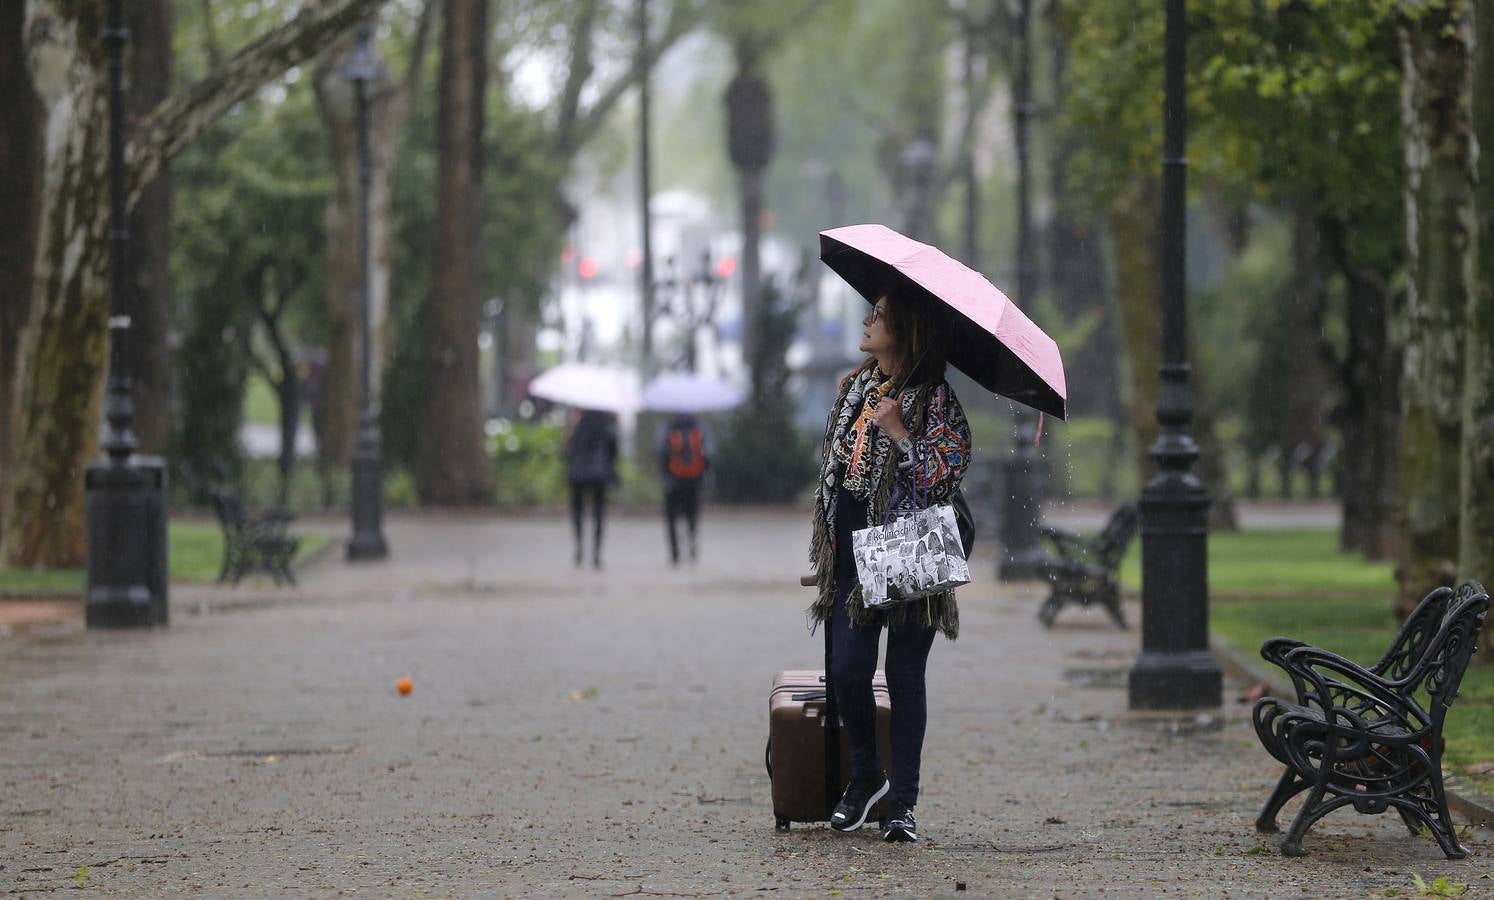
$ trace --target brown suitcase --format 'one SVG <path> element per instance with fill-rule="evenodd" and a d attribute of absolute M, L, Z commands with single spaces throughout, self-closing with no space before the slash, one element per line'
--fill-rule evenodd
<path fill-rule="evenodd" d="M 791 670 L 780 672 L 774 679 L 769 705 L 770 731 L 766 754 L 777 830 L 788 830 L 792 822 L 827 822 L 850 777 L 849 743 L 838 719 L 827 736 L 826 689 L 824 670 Z M 890 698 L 884 673 L 879 669 L 872 680 L 877 712 L 877 740 L 883 767 L 890 767 Z M 885 798 L 875 805 L 867 818 L 869 822 L 883 819 Z M 839 745 L 838 759 L 826 752 L 834 743 Z"/>

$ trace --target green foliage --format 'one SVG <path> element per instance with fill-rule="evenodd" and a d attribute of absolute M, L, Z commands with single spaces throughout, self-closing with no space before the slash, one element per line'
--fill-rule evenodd
<path fill-rule="evenodd" d="M 1426 882 L 1420 874 L 1413 873 L 1412 877 L 1418 893 L 1424 896 L 1461 896 L 1467 889 L 1467 883 L 1452 882 L 1448 876 L 1438 876 L 1430 883 Z"/>
<path fill-rule="evenodd" d="M 751 367 L 753 378 L 752 392 L 747 403 L 733 412 L 719 438 L 713 463 L 716 497 L 729 503 L 759 502 L 780 503 L 794 501 L 813 480 L 818 470 L 816 447 L 795 426 L 793 403 L 788 386 L 790 372 L 785 355 L 797 328 L 800 306 L 771 281 L 764 284 L 759 300 L 752 308 L 760 340 Z"/>
<path fill-rule="evenodd" d="M 530 422 L 496 419 L 491 422 L 488 450 L 494 465 L 496 500 L 499 507 L 506 509 L 559 504 L 565 502 L 567 493 L 562 456 L 564 433 L 562 426 L 547 422 Z"/>
<path fill-rule="evenodd" d="M 194 491 L 210 483 L 237 484 L 243 477 L 237 437 L 243 420 L 250 347 L 258 306 L 269 292 L 288 296 L 286 321 L 304 332 L 318 317 L 322 278 L 323 214 L 331 188 L 323 140 L 306 78 L 286 87 L 283 101 L 238 106 L 182 155 L 174 166 L 176 197 L 172 242 L 172 270 L 178 301 L 178 320 L 187 323 L 179 355 L 181 410 L 173 460 L 180 478 Z M 254 415 L 279 419 L 272 397 L 269 410 L 256 405 Z"/>

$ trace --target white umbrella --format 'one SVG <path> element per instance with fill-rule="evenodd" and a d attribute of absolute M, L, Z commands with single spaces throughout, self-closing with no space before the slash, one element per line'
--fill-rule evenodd
<path fill-rule="evenodd" d="M 575 363 L 563 363 L 540 374 L 530 384 L 529 393 L 533 396 L 561 404 L 579 408 L 611 412 L 626 415 L 637 411 L 640 404 L 639 378 L 636 372 L 626 368 Z"/>
<path fill-rule="evenodd" d="M 721 379 L 688 373 L 670 373 L 656 377 L 644 388 L 642 396 L 643 408 L 662 412 L 695 413 L 723 410 L 733 408 L 741 404 L 745 398 L 745 392 L 736 385 Z"/>

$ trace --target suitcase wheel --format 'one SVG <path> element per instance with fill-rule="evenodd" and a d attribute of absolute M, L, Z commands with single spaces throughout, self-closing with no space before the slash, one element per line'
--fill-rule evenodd
<path fill-rule="evenodd" d="M 778 815 L 776 818 L 775 830 L 785 832 L 791 830 L 791 821 L 787 818 Z"/>

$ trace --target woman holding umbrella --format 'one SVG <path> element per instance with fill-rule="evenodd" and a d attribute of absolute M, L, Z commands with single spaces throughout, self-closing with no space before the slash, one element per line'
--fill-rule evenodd
<path fill-rule="evenodd" d="M 945 378 L 945 331 L 933 306 L 896 288 L 884 289 L 865 321 L 860 350 L 869 354 L 865 362 L 843 380 L 827 423 L 811 550 L 819 596 L 809 611 L 812 619 L 830 628 L 832 667 L 830 680 L 851 747 L 851 780 L 831 818 L 831 827 L 848 832 L 862 827 L 872 806 L 886 794 L 889 806 L 882 838 L 890 842 L 918 840 L 913 810 L 918 796 L 921 751 L 926 725 L 925 666 L 937 631 L 953 640 L 959 627 L 953 591 L 885 610 L 864 607 L 851 548 L 851 532 L 882 522 L 896 487 L 899 497 L 910 491 L 931 503 L 950 499 L 969 464 L 970 434 L 963 410 Z M 877 753 L 872 683 L 883 626 L 889 631 L 885 671 L 891 700 L 891 771 L 889 780 Z"/>

